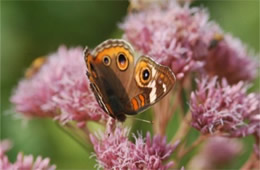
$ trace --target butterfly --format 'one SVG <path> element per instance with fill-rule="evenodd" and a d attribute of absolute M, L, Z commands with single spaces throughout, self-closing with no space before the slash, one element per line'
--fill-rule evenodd
<path fill-rule="evenodd" d="M 87 75 L 89 79 L 91 88 L 95 95 L 96 99 L 100 106 L 107 114 L 121 122 L 125 121 L 127 115 L 134 115 L 145 110 L 163 98 L 173 87 L 176 81 L 175 76 L 169 67 L 164 66 L 157 63 L 149 57 L 144 55 L 141 55 L 135 51 L 131 45 L 127 41 L 120 39 L 110 39 L 103 42 L 92 51 L 86 47 L 84 54 L 87 70 Z"/>

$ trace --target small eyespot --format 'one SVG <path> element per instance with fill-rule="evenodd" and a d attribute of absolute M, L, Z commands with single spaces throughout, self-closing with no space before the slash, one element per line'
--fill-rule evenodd
<path fill-rule="evenodd" d="M 124 54 L 120 53 L 117 57 L 117 64 L 118 68 L 122 71 L 126 70 L 129 64 L 129 62 L 127 58 Z"/>
<path fill-rule="evenodd" d="M 105 56 L 104 55 L 103 60 L 104 65 L 109 66 L 111 64 L 111 60 L 109 56 Z"/>
<path fill-rule="evenodd" d="M 146 69 L 145 69 L 142 74 L 143 74 L 143 78 L 144 80 L 148 80 L 148 79 L 150 75 L 149 76 L 149 71 Z"/>
<path fill-rule="evenodd" d="M 140 74 L 141 80 L 141 82 L 144 84 L 146 84 L 150 81 L 151 77 L 151 72 L 149 67 L 146 67 L 142 69 L 141 72 L 141 76 Z"/>

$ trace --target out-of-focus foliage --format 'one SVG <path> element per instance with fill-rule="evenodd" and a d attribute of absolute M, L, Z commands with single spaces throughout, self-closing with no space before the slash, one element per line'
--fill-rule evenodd
<path fill-rule="evenodd" d="M 14 142 L 14 147 L 8 154 L 10 161 L 16 160 L 16 155 L 19 151 L 23 151 L 27 154 L 40 155 L 44 157 L 50 157 L 52 163 L 57 165 L 58 169 L 71 168 L 75 169 L 92 168 L 95 163 L 93 159 L 89 159 L 90 153 L 88 153 L 79 145 L 67 135 L 58 128 L 52 120 L 34 120 L 27 122 L 15 118 L 9 113 L 13 113 L 9 101 L 12 90 L 23 75 L 25 70 L 35 58 L 49 53 L 56 50 L 59 45 L 64 44 L 67 46 L 83 46 L 87 45 L 93 47 L 104 40 L 116 36 L 120 37 L 117 25 L 127 13 L 128 1 L 89 1 L 1 1 L 1 104 L 1 139 L 8 138 Z M 229 32 L 238 37 L 254 51 L 259 52 L 259 1 L 204 1 L 195 1 L 193 5 L 203 5 L 209 8 L 211 19 L 215 20 L 222 26 L 223 30 Z M 247 138 L 243 140 L 246 145 L 244 153 L 229 168 L 239 168 L 247 158 L 250 152 L 253 141 L 251 138 Z M 180 124 L 178 116 L 174 116 L 167 130 L 167 135 L 170 139 Z M 144 131 L 141 133 L 145 135 L 147 130 L 151 130 L 152 125 L 137 121 L 132 130 Z M 197 131 L 193 130 L 189 134 L 189 140 L 192 141 L 197 137 Z M 259 77 L 255 82 L 252 88 L 254 91 L 259 90 Z M 149 111 L 138 116 L 146 119 L 150 119 Z M 189 159 L 190 155 L 187 155 L 179 165 L 184 164 Z"/>

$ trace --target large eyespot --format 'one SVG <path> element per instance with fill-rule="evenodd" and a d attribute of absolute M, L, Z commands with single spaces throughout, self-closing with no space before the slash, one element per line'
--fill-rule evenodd
<path fill-rule="evenodd" d="M 143 85 L 144 84 L 148 84 L 149 80 L 150 82 L 151 76 L 151 71 L 149 67 L 145 67 L 141 70 L 140 75 L 140 79 Z"/>
<path fill-rule="evenodd" d="M 122 71 L 126 70 L 129 64 L 129 62 L 127 58 L 124 54 L 120 53 L 117 57 L 117 64 L 118 68 Z"/>
<path fill-rule="evenodd" d="M 104 55 L 103 60 L 104 65 L 109 66 L 111 64 L 111 60 L 109 56 L 105 56 Z"/>

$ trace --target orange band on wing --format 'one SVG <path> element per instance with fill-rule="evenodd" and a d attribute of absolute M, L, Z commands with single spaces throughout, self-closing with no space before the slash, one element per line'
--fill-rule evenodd
<path fill-rule="evenodd" d="M 137 100 L 134 98 L 133 97 L 131 101 L 132 105 L 132 106 L 135 111 L 138 110 L 139 107 L 138 104 Z"/>
<path fill-rule="evenodd" d="M 145 102 L 144 96 L 141 94 L 139 95 L 138 96 L 141 102 L 141 106 L 144 106 Z"/>

